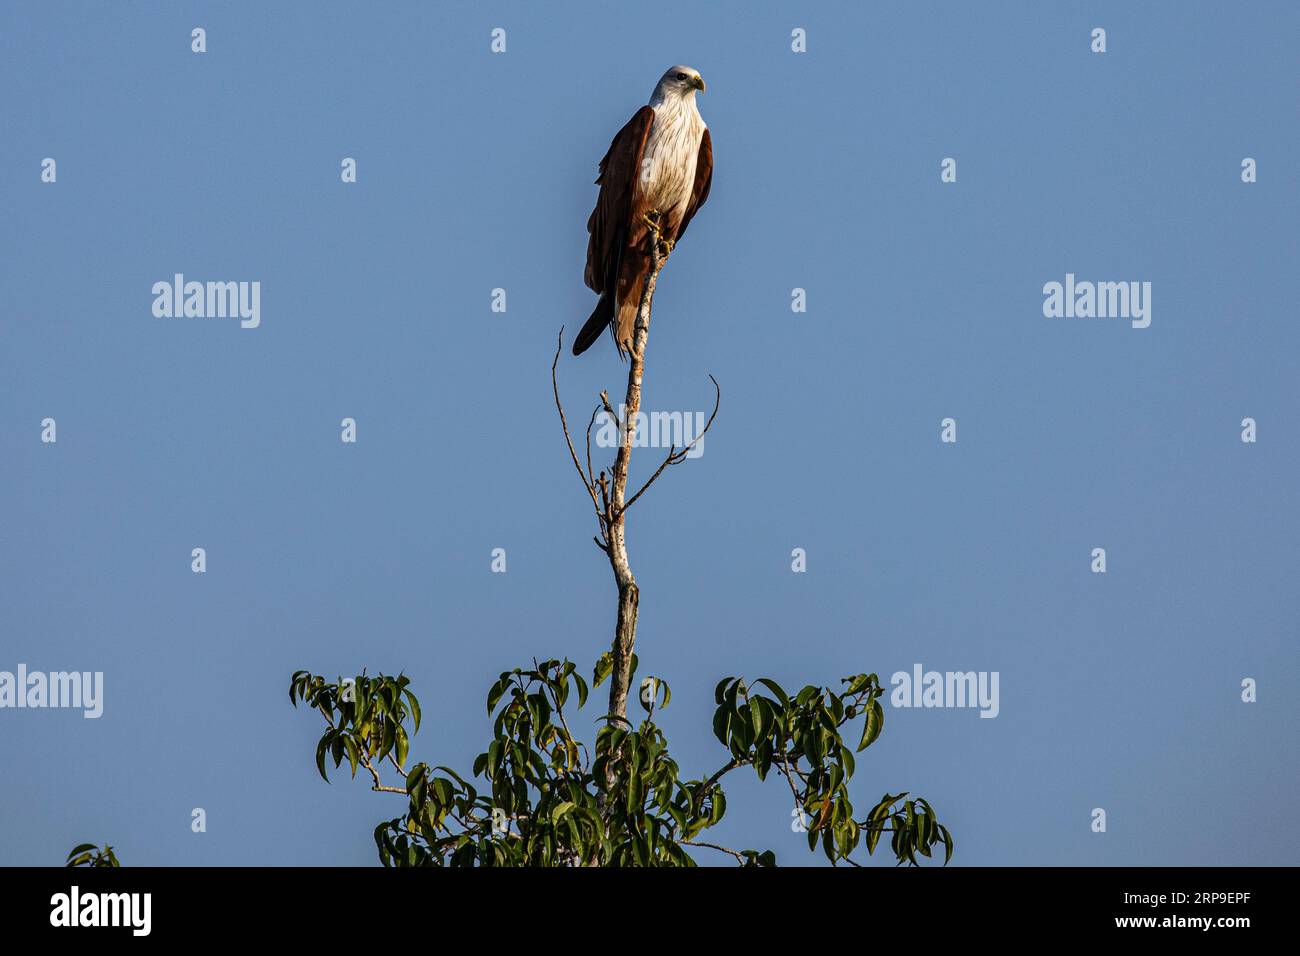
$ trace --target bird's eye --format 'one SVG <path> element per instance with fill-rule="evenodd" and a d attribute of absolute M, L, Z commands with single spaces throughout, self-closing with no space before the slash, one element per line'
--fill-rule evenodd
<path fill-rule="evenodd" d="M 680 73 L 680 72 L 676 74 L 676 79 L 683 80 L 687 79 L 686 73 Z"/>

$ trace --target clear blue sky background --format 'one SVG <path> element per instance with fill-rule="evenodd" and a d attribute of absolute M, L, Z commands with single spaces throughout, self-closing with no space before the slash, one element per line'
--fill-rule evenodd
<path fill-rule="evenodd" d="M 53 865 L 79 841 L 113 841 L 128 864 L 373 864 L 372 826 L 403 804 L 344 778 L 327 787 L 311 762 L 320 721 L 287 705 L 290 672 L 407 671 L 425 706 L 413 757 L 467 768 L 488 738 L 483 695 L 498 671 L 541 655 L 591 664 L 609 644 L 616 594 L 552 409 L 548 368 L 560 324 L 574 332 L 593 304 L 581 276 L 597 160 L 670 63 L 700 68 L 717 161 L 713 195 L 665 271 L 656 303 L 645 403 L 653 409 L 707 409 L 716 375 L 724 404 L 702 458 L 671 471 L 633 512 L 629 541 L 642 590 L 640 659 L 675 690 L 663 722 L 685 773 L 712 772 L 725 758 L 710 731 L 713 684 L 729 673 L 826 684 L 848 673 L 926 668 L 1001 672 L 1001 712 L 892 709 L 854 784 L 859 807 L 903 788 L 927 795 L 956 834 L 958 864 L 1277 864 L 1297 862 L 1297 301 L 1296 5 L 1287 3 L 761 4 L 658 0 L 653 18 L 642 4 L 297 3 L 5 4 L 0 12 L 0 271 L 0 669 L 104 670 L 106 713 L 0 710 L 0 862 Z M 1153 325 L 1043 318 L 1041 286 L 1069 271 L 1083 279 L 1152 281 Z M 263 324 L 153 318 L 151 286 L 178 271 L 195 280 L 261 280 Z M 720 842 L 775 849 L 782 864 L 816 862 L 790 828 L 788 790 L 735 776 Z M 559 367 L 571 417 L 583 421 L 601 387 L 622 394 L 624 370 L 607 342 Z M 1108 549 L 1108 574 L 1089 573 L 1091 548 Z M 340 183 L 341 157 L 358 159 L 359 183 Z M 191 27 L 207 28 L 209 53 L 190 53 Z M 359 443 L 339 442 L 342 417 L 358 419 Z M 956 446 L 938 442 L 944 416 L 959 421 Z M 58 419 L 57 445 L 38 441 L 43 417 Z M 1259 420 L 1259 443 L 1240 442 L 1242 417 Z M 1092 27 L 1108 29 L 1108 53 L 1089 52 Z M 489 311 L 491 288 L 508 289 L 508 313 Z M 508 574 L 489 573 L 494 547 L 508 549 Z M 793 27 L 808 29 L 808 54 L 789 51 Z M 1259 183 L 1239 181 L 1244 156 L 1258 159 Z M 488 52 L 495 26 L 508 29 L 508 53 Z M 958 183 L 938 181 L 945 156 L 958 158 Z M 1239 701 L 1245 676 L 1259 680 L 1259 703 Z M 45 156 L 58 159 L 58 184 L 38 180 Z M 791 313 L 791 288 L 807 288 L 808 313 Z M 190 833 L 191 808 L 207 810 L 208 833 Z M 808 573 L 790 572 L 792 548 L 807 549 Z M 190 573 L 190 549 L 202 546 L 209 572 Z M 1110 814 L 1105 836 L 1088 828 L 1097 806 Z"/>

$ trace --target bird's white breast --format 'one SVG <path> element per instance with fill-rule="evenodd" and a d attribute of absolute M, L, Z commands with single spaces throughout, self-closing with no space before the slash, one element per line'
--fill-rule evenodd
<path fill-rule="evenodd" d="M 705 127 L 692 95 L 688 98 L 671 98 L 654 105 L 655 117 L 648 135 L 638 182 L 638 191 L 652 209 L 656 209 L 675 222 L 684 210 L 691 196 L 698 154 Z"/>

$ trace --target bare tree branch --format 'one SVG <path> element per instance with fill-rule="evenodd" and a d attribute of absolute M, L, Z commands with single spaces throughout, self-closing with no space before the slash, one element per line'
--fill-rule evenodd
<path fill-rule="evenodd" d="M 586 457 L 587 471 L 586 475 L 589 488 L 594 487 L 595 479 L 591 457 L 591 433 L 595 420 L 601 409 L 598 405 L 593 411 L 592 415 L 586 430 Z"/>
<path fill-rule="evenodd" d="M 703 430 L 696 438 L 681 450 L 677 450 L 675 444 L 671 446 L 668 454 L 655 472 L 621 509 L 620 514 L 627 511 L 631 506 L 669 466 L 679 464 L 686 460 L 690 452 L 695 446 L 707 433 L 716 417 L 720 404 L 720 386 L 710 373 L 709 378 L 715 386 L 715 407 Z"/>
<path fill-rule="evenodd" d="M 678 842 L 684 845 L 711 849 L 731 855 L 740 863 L 745 863 L 745 857 L 739 852 L 717 844 L 701 841 L 696 841 L 683 839 Z"/>
<path fill-rule="evenodd" d="M 560 417 L 567 445 L 574 465 L 586 490 L 591 498 L 599 519 L 603 518 L 595 490 L 584 473 L 573 446 L 564 411 L 558 392 L 558 385 L 556 375 L 556 370 L 560 353 L 562 349 L 562 338 L 564 327 L 562 326 L 557 338 L 557 349 L 553 360 L 551 372 L 554 398 Z"/>

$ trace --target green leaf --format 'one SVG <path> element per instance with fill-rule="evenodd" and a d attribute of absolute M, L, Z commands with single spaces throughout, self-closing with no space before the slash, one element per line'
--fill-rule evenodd
<path fill-rule="evenodd" d="M 355 742 L 351 736 L 346 736 L 344 740 L 345 749 L 350 763 L 352 777 L 355 778 L 359 760 L 359 756 L 358 749 Z"/>
<path fill-rule="evenodd" d="M 666 709 L 670 703 L 671 697 L 671 691 L 668 682 L 657 678 L 657 685 L 663 687 L 663 700 L 660 709 Z"/>
<path fill-rule="evenodd" d="M 869 702 L 865 708 L 866 718 L 864 722 L 863 734 L 856 751 L 861 752 L 878 738 L 883 728 L 884 714 L 879 701 L 873 698 Z"/>
<path fill-rule="evenodd" d="M 722 745 L 727 746 L 729 741 L 730 721 L 731 716 L 726 707 L 720 705 L 715 712 L 713 723 L 713 729 L 716 737 Z"/>
<path fill-rule="evenodd" d="M 842 679 L 842 682 L 849 685 L 845 692 L 845 696 L 854 696 L 862 692 L 869 684 L 869 679 L 867 675 L 855 675 L 854 677 Z"/>
<path fill-rule="evenodd" d="M 396 761 L 399 767 L 404 767 L 408 753 L 409 747 L 409 741 L 405 730 L 400 724 L 395 725 L 396 731 Z"/>
<path fill-rule="evenodd" d="M 725 794 L 719 787 L 712 792 L 710 821 L 711 825 L 719 822 L 725 814 L 726 810 L 726 799 Z"/>
<path fill-rule="evenodd" d="M 588 685 L 581 675 L 575 672 L 572 676 L 577 688 L 578 698 L 578 705 L 580 709 L 585 705 L 588 695 Z"/>
<path fill-rule="evenodd" d="M 733 679 L 732 677 L 727 677 L 719 681 L 715 688 L 715 703 L 719 706 L 723 705 L 725 691 L 727 687 Z"/>
<path fill-rule="evenodd" d="M 593 674 L 593 687 L 597 689 L 612 672 L 613 664 L 612 652 L 606 651 L 601 656 L 596 663 Z"/>
<path fill-rule="evenodd" d="M 765 710 L 766 701 L 761 697 L 751 700 L 749 716 L 753 732 L 753 738 L 755 742 L 762 741 L 767 735 L 767 731 L 772 724 Z"/>
<path fill-rule="evenodd" d="M 487 713 L 491 715 L 510 684 L 509 678 L 509 674 L 503 674 L 499 680 L 490 688 L 487 699 Z"/>
<path fill-rule="evenodd" d="M 407 701 L 409 709 L 413 718 L 413 732 L 418 732 L 421 721 L 421 711 L 419 703 L 414 694 L 408 690 L 404 690 L 403 693 Z"/>
<path fill-rule="evenodd" d="M 319 772 L 323 779 L 328 783 L 329 781 L 325 766 L 325 758 L 326 754 L 329 749 L 334 731 L 331 730 L 322 736 L 317 748 L 316 755 L 316 764 Z"/>
<path fill-rule="evenodd" d="M 868 820 L 868 830 L 866 843 L 869 854 L 873 853 L 882 833 L 883 821 Z"/>
<path fill-rule="evenodd" d="M 743 686 L 743 680 L 737 679 L 725 692 L 723 698 L 722 705 L 730 711 L 737 712 L 737 702 L 738 696 Z"/>
<path fill-rule="evenodd" d="M 788 709 L 790 705 L 790 700 L 787 694 L 778 684 L 771 680 L 766 678 L 760 678 L 755 682 L 766 687 L 774 693 L 784 709 Z"/>
<path fill-rule="evenodd" d="M 945 858 L 944 863 L 947 864 L 951 858 L 953 850 L 953 841 L 947 828 L 940 824 L 936 824 L 941 835 L 941 839 L 945 846 Z"/>
<path fill-rule="evenodd" d="M 440 807 L 448 807 L 453 803 L 455 796 L 455 790 L 451 782 L 443 778 L 435 778 L 432 782 L 431 788 L 433 797 L 436 803 Z"/>

